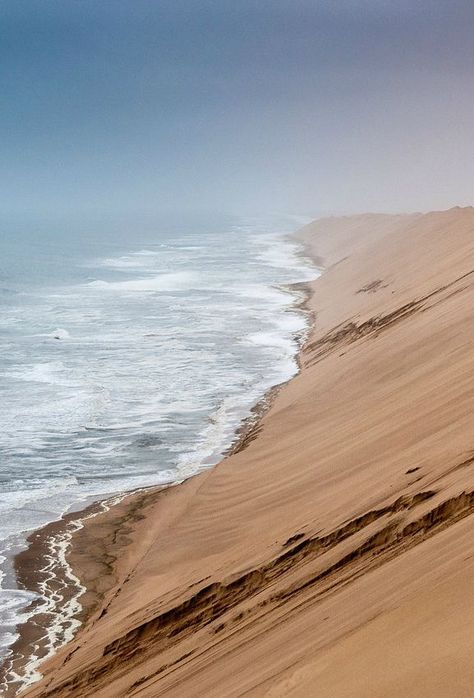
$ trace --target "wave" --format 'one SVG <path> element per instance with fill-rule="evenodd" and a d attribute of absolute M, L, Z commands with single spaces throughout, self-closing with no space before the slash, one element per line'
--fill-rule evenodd
<path fill-rule="evenodd" d="M 242 342 L 258 346 L 274 348 L 279 349 L 290 355 L 294 355 L 294 338 L 282 336 L 282 333 L 278 331 L 261 331 L 259 332 L 253 333 L 242 339 Z"/>
<path fill-rule="evenodd" d="M 282 309 L 293 304 L 295 299 L 294 294 L 291 290 L 283 286 L 268 286 L 256 283 L 250 283 L 237 285 L 232 288 L 232 292 L 241 297 L 262 301 Z"/>
<path fill-rule="evenodd" d="M 146 249 L 113 258 L 105 258 L 98 260 L 94 263 L 94 266 L 117 270 L 123 270 L 127 271 L 131 269 L 138 269 L 151 266 L 155 263 L 158 252 Z"/>
<path fill-rule="evenodd" d="M 208 424 L 201 432 L 197 438 L 195 446 L 191 452 L 181 454 L 178 460 L 177 471 L 181 481 L 208 467 L 217 460 L 222 450 L 229 431 L 232 432 L 233 422 L 233 417 L 232 413 L 236 406 L 236 399 L 228 397 L 222 400 L 217 408 L 208 418 Z"/>
<path fill-rule="evenodd" d="M 115 282 L 98 280 L 88 283 L 87 286 L 92 289 L 98 289 L 109 292 L 147 292 L 188 290 L 194 287 L 200 276 L 193 272 L 184 271 L 182 272 L 167 273 L 159 276 L 147 277 Z"/>
<path fill-rule="evenodd" d="M 27 382 L 44 383 L 69 387 L 80 386 L 70 378 L 71 377 L 62 361 L 50 361 L 38 363 L 32 366 L 26 366 L 23 370 L 19 369 L 10 372 L 10 377 Z M 52 337 L 54 334 L 46 335 Z"/>

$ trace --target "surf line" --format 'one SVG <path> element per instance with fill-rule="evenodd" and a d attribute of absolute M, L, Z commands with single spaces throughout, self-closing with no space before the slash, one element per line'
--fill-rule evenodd
<path fill-rule="evenodd" d="M 67 560 L 67 554 L 72 542 L 73 535 L 84 527 L 84 522 L 108 511 L 131 493 L 127 492 L 107 498 L 99 503 L 99 509 L 73 520 L 68 521 L 64 530 L 49 537 L 46 541 L 48 552 L 45 556 L 45 565 L 38 570 L 44 578 L 39 584 L 39 596 L 42 600 L 25 622 L 31 622 L 37 616 L 45 614 L 53 617 L 53 621 L 45 628 L 46 632 L 34 645 L 31 653 L 23 664 L 21 673 L 17 673 L 13 668 L 13 663 L 19 658 L 13 656 L 5 661 L 10 662 L 10 669 L 5 672 L 3 686 L 4 690 L 11 684 L 19 684 L 18 691 L 22 691 L 42 678 L 42 674 L 39 670 L 40 665 L 55 654 L 58 650 L 72 639 L 82 623 L 77 617 L 83 608 L 79 599 L 87 590 L 76 575 Z M 69 600 L 65 601 L 65 596 L 70 594 L 72 589 L 74 590 Z M 45 653 L 38 654 L 40 649 L 46 649 Z M 64 580 L 59 587 L 58 580 Z M 59 567 L 61 574 L 56 574 Z"/>

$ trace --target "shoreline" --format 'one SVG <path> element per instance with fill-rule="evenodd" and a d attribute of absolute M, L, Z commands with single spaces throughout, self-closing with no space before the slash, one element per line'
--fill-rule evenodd
<path fill-rule="evenodd" d="M 127 534 L 127 527 L 143 519 L 147 507 L 156 503 L 165 490 L 172 489 L 200 476 L 204 472 L 200 471 L 180 481 L 116 493 L 64 514 L 59 519 L 31 532 L 26 539 L 27 547 L 12 558 L 18 588 L 38 594 L 39 598 L 35 599 L 24 612 L 34 614 L 15 628 L 18 636 L 9 649 L 10 653 L 0 667 L 0 684 L 6 698 L 32 686 L 42 677 L 41 666 L 80 633 L 82 628 L 93 619 L 98 610 L 103 614 L 103 604 L 108 594 L 117 582 L 117 571 L 114 566 L 120 553 L 130 544 Z M 218 466 L 224 459 L 241 452 L 258 436 L 260 422 L 269 410 L 278 394 L 301 370 L 301 354 L 308 337 L 313 330 L 314 314 L 310 306 L 314 281 L 324 272 L 319 259 L 318 264 L 314 263 L 316 276 L 313 280 L 293 283 L 283 287 L 295 298 L 288 310 L 301 312 L 307 319 L 305 329 L 295 336 L 297 348 L 294 358 L 297 370 L 289 379 L 268 388 L 252 407 L 236 428 L 229 446 L 224 448 L 218 462 L 205 468 L 204 473 Z M 56 630 L 46 620 L 62 614 L 52 609 L 57 602 L 51 598 L 61 593 L 61 607 L 66 606 L 66 622 L 70 626 Z M 85 553 L 76 547 L 87 548 L 92 520 L 92 528 L 98 524 L 106 529 L 95 549 Z M 85 568 L 81 559 L 84 555 L 89 558 L 85 564 L 101 568 L 99 585 L 93 577 L 84 581 L 81 571 Z M 299 244 L 301 258 L 314 262 L 310 247 L 296 237 L 296 232 L 288 236 Z M 44 598 L 45 583 L 52 582 L 48 597 Z"/>
<path fill-rule="evenodd" d="M 241 450 L 178 486 L 165 489 L 139 513 L 144 517 L 124 525 L 127 542 L 114 563 L 114 581 L 97 610 L 72 641 L 41 666 L 44 678 L 24 693 L 25 698 L 102 698 L 192 695 L 201 698 L 218 695 L 263 697 L 320 695 L 420 696 L 469 695 L 474 679 L 472 656 L 474 545 L 474 460 L 471 440 L 474 399 L 471 308 L 474 291 L 474 208 L 403 216 L 372 215 L 317 221 L 302 232 L 323 259 L 326 272 L 312 284 L 316 292 L 309 302 L 318 319 L 300 352 L 301 371 L 283 386 L 260 421 L 258 434 Z M 98 516 L 76 538 L 74 547 L 82 578 L 102 578 L 90 555 L 92 540 L 112 551 Z"/>
<path fill-rule="evenodd" d="M 111 537 L 107 525 L 106 515 L 110 514 L 113 529 L 112 538 L 119 534 L 121 528 L 133 518 L 137 509 L 148 500 L 156 498 L 166 486 L 157 486 L 115 494 L 63 515 L 60 519 L 30 533 L 26 540 L 28 547 L 14 556 L 13 562 L 18 588 L 39 595 L 24 612 L 33 614 L 24 622 L 17 626 L 18 637 L 9 648 L 11 652 L 0 669 L 0 686 L 4 687 L 5 695 L 9 695 L 12 686 L 21 681 L 22 690 L 37 681 L 42 674 L 38 670 L 41 664 L 49 658 L 74 637 L 80 629 L 93 615 L 107 590 L 114 582 L 115 541 L 106 540 Z M 105 527 L 102 550 L 90 552 L 90 557 L 100 569 L 101 580 L 109 579 L 109 584 L 105 583 L 103 591 L 90 580 L 88 587 L 76 573 L 77 564 L 74 560 L 84 554 L 74 546 L 76 535 L 80 533 L 87 539 L 87 532 L 92 520 L 98 517 Z M 20 689 L 14 688 L 12 695 Z"/>

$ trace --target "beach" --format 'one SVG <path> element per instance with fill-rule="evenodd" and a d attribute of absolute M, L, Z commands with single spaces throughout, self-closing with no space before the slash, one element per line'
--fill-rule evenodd
<path fill-rule="evenodd" d="M 272 393 L 270 404 L 246 432 L 238 448 L 217 465 L 173 487 L 138 492 L 88 519 L 73 535 L 68 561 L 84 587 L 82 623 L 74 638 L 41 666 L 42 679 L 24 692 L 23 696 L 310 696 L 472 696 L 474 524 L 473 366 L 474 208 L 456 208 L 441 212 L 393 216 L 372 214 L 315 221 L 296 234 L 324 273 L 312 283 L 308 307 L 314 323 L 299 356 L 300 373 Z"/>

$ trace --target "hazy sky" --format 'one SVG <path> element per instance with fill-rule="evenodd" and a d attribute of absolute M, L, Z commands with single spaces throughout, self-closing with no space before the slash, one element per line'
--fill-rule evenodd
<path fill-rule="evenodd" d="M 0 51 L 1 215 L 10 216 L 134 215 L 172 209 L 210 209 L 249 212 L 285 212 L 304 213 L 427 209 L 474 203 L 474 1 L 470 0 L 0 0 Z"/>

